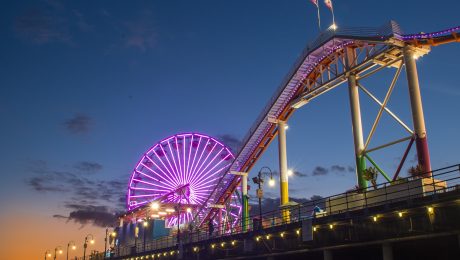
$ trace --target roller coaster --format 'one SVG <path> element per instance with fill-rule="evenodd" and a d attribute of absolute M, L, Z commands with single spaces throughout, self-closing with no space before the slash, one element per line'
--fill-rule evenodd
<path fill-rule="evenodd" d="M 414 131 L 385 106 L 397 79 L 404 65 L 409 68 L 411 61 L 430 52 L 431 47 L 460 41 L 459 26 L 431 33 L 403 34 L 398 24 L 393 20 L 383 26 L 377 28 L 367 27 L 340 28 L 330 29 L 320 34 L 316 40 L 306 46 L 299 58 L 294 64 L 245 137 L 239 150 L 228 171 L 221 178 L 213 191 L 194 216 L 194 221 L 197 226 L 203 226 L 218 213 L 218 208 L 206 205 L 225 205 L 240 184 L 242 177 L 230 174 L 230 171 L 249 172 L 279 132 L 280 128 L 276 121 L 287 121 L 297 109 L 307 104 L 312 100 L 348 81 L 354 87 L 359 88 L 372 98 L 380 107 L 379 115 L 386 112 L 393 118 L 408 132 L 408 136 L 374 148 L 367 148 L 380 116 L 375 121 L 366 143 L 357 139 L 362 138 L 362 133 L 355 134 L 355 148 L 357 160 L 357 173 L 358 183 L 362 189 L 365 184 L 359 171 L 363 170 L 362 160 L 366 158 L 377 166 L 368 154 L 373 151 L 385 148 L 391 145 L 405 141 L 409 141 L 409 145 L 404 154 L 397 170 L 392 179 L 382 171 L 381 172 L 388 181 L 397 177 L 412 145 L 415 141 L 417 148 L 418 160 L 425 172 L 431 171 L 422 111 L 421 104 L 413 104 L 414 122 Z M 385 68 L 396 68 L 396 73 L 388 92 L 384 101 L 379 101 L 372 93 L 359 83 L 359 80 L 372 76 Z M 361 127 L 360 118 L 352 117 L 354 131 Z M 359 109 L 359 101 L 356 107 L 351 109 Z M 416 118 L 422 116 L 422 122 Z M 416 86 L 418 91 L 418 77 Z M 349 81 L 352 74 L 352 82 Z"/>

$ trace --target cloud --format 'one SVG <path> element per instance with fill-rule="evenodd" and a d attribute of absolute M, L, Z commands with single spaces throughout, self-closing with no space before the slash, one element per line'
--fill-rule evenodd
<path fill-rule="evenodd" d="M 80 162 L 75 164 L 73 168 L 61 170 L 62 169 L 55 170 L 48 167 L 46 162 L 40 160 L 38 161 L 30 161 L 28 169 L 35 175 L 25 180 L 26 184 L 35 191 L 42 192 L 59 193 L 63 200 L 70 200 L 65 203 L 67 206 L 73 204 L 88 207 L 94 205 L 108 205 L 116 211 L 124 210 L 125 202 L 126 181 L 123 179 L 110 179 L 108 180 L 90 179 L 86 177 L 89 176 L 81 173 L 92 173 L 100 170 L 104 167 L 100 164 L 95 162 Z"/>
<path fill-rule="evenodd" d="M 103 168 L 102 165 L 96 162 L 92 162 L 82 161 L 84 162 L 79 162 L 73 166 L 73 167 L 83 173 L 93 174 L 99 171 Z"/>
<path fill-rule="evenodd" d="M 72 11 L 76 18 L 76 25 L 78 29 L 82 32 L 88 32 L 93 30 L 93 26 L 88 23 L 85 16 L 80 12 L 79 11 L 74 9 Z"/>
<path fill-rule="evenodd" d="M 54 218 L 63 219 L 67 219 L 67 221 L 73 221 L 83 225 L 90 224 L 101 227 L 108 227 L 116 225 L 117 217 L 118 213 L 114 212 L 110 212 L 110 210 L 105 206 L 90 206 L 74 204 L 69 204 L 65 206 L 72 210 L 67 217 L 59 214 L 52 215 Z"/>
<path fill-rule="evenodd" d="M 340 172 L 344 172 L 346 171 L 346 167 L 344 166 L 336 165 L 334 165 L 330 167 L 331 171 Z"/>
<path fill-rule="evenodd" d="M 229 134 L 225 134 L 221 135 L 218 135 L 217 138 L 218 139 L 223 142 L 223 144 L 231 148 L 231 149 L 234 153 L 238 152 L 242 144 L 242 141 L 234 136 Z"/>
<path fill-rule="evenodd" d="M 32 187 L 35 191 L 44 192 L 66 192 L 66 189 L 65 189 L 61 187 L 50 184 L 50 183 L 53 179 L 52 177 L 48 176 L 43 176 L 41 177 L 35 177 L 31 178 L 26 181 L 28 185 Z"/>
<path fill-rule="evenodd" d="M 308 174 L 297 171 L 293 171 L 294 176 L 299 177 L 308 177 Z"/>
<path fill-rule="evenodd" d="M 328 174 L 329 170 L 323 167 L 319 166 L 315 167 L 315 168 L 312 173 L 313 176 L 317 176 L 324 175 Z"/>
<path fill-rule="evenodd" d="M 122 27 L 124 28 L 123 38 L 125 47 L 131 48 L 139 50 L 143 52 L 154 47 L 157 39 L 156 31 L 155 31 L 153 22 L 154 18 L 151 11 L 145 9 L 136 19 L 127 21 L 124 22 Z"/>
<path fill-rule="evenodd" d="M 76 114 L 73 118 L 69 119 L 64 122 L 64 125 L 69 132 L 73 134 L 83 134 L 88 133 L 92 124 L 92 119 L 88 116 L 81 114 Z"/>
<path fill-rule="evenodd" d="M 57 213 L 52 216 L 58 219 L 64 219 L 85 225 L 89 224 L 102 227 L 112 226 L 116 220 L 116 216 L 124 210 L 126 201 L 125 193 L 126 189 L 126 182 L 122 179 L 113 179 L 107 180 L 89 179 L 86 175 L 80 173 L 93 173 L 101 170 L 103 166 L 96 162 L 87 162 L 85 161 L 76 163 L 69 169 L 50 169 L 45 161 L 40 160 L 36 161 L 31 161 L 28 168 L 35 176 L 26 180 L 26 184 L 34 190 L 38 192 L 46 192 L 59 194 L 65 209 L 67 209 L 69 213 Z"/>
<path fill-rule="evenodd" d="M 16 17 L 13 28 L 17 35 L 21 38 L 32 43 L 41 44 L 53 42 L 61 42 L 71 44 L 72 40 L 71 36 L 69 32 L 66 20 L 59 16 L 49 14 L 46 12 L 39 9 L 28 9 L 22 14 Z"/>

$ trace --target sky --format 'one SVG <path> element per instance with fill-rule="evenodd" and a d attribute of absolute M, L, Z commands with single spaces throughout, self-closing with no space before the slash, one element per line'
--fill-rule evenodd
<path fill-rule="evenodd" d="M 125 208 L 124 196 L 132 169 L 145 151 L 159 140 L 179 132 L 200 132 L 214 136 L 234 148 L 245 135 L 305 46 L 318 35 L 316 8 L 307 0 L 263 0 L 127 1 L 74 1 L 39 0 L 4 2 L 0 11 L 0 172 L 3 178 L 0 184 L 0 222 L 2 233 L 0 237 L 0 259 L 42 259 L 45 251 L 75 240 L 78 250 L 71 255 L 82 255 L 82 246 L 85 235 L 93 234 L 97 244 L 91 249 L 102 250 L 105 228 L 116 213 Z M 347 89 L 341 86 L 315 100 L 297 111 L 290 120 L 287 135 L 288 165 L 297 172 L 290 180 L 290 197 L 308 199 L 315 195 L 326 196 L 343 192 L 355 186 L 353 147 Z M 433 48 L 431 52 L 417 61 L 433 169 L 459 163 L 459 133 L 460 91 L 456 77 L 460 44 L 450 44 Z M 460 6 L 459 1 L 449 0 L 436 4 L 416 0 L 396 1 L 335 0 L 334 5 L 337 26 L 380 26 L 391 20 L 397 21 L 405 33 L 432 32 L 459 25 L 457 10 Z M 403 74 L 388 105 L 406 122 L 411 125 L 406 79 Z M 376 133 L 375 146 L 402 136 L 403 131 L 388 118 L 383 118 Z M 405 147 L 400 145 L 385 153 L 376 153 L 375 158 L 386 172 L 394 172 Z M 395 70 L 388 70 L 362 83 L 382 98 Z M 262 166 L 278 171 L 277 144 L 275 140 L 250 173 L 254 177 Z M 364 133 L 368 133 L 378 108 L 362 95 Z M 324 28 L 331 23 L 331 14 L 321 5 L 321 21 Z M 266 197 L 278 198 L 278 187 L 266 188 Z M 415 163 L 412 151 L 407 167 Z"/>

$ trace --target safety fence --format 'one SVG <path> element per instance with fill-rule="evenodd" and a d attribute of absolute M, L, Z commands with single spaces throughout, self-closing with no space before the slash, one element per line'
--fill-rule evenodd
<path fill-rule="evenodd" d="M 460 191 L 460 164 L 431 171 L 428 175 L 423 173 L 406 178 L 402 178 L 392 182 L 383 183 L 363 189 L 355 189 L 344 193 L 306 202 L 301 204 L 286 206 L 274 211 L 266 212 L 260 215 L 253 215 L 244 220 L 240 219 L 237 225 L 229 231 L 221 232 L 223 230 L 230 230 L 222 226 L 208 227 L 181 229 L 180 234 L 174 234 L 147 241 L 140 239 L 134 244 L 115 247 L 111 253 L 115 256 L 123 256 L 132 255 L 164 249 L 176 248 L 180 245 L 193 244 L 212 239 L 224 238 L 230 236 L 299 222 L 306 219 L 320 218 L 352 211 L 398 202 L 403 202 L 409 200 L 414 201 L 419 198 L 425 198 L 435 200 L 442 195 Z M 224 221 L 224 225 L 230 225 Z"/>

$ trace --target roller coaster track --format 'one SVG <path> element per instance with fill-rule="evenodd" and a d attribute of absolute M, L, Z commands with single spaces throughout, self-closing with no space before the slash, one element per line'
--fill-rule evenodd
<path fill-rule="evenodd" d="M 308 44 L 298 59 L 243 140 L 243 144 L 229 170 L 236 171 L 249 172 L 259 158 L 277 135 L 278 131 L 276 124 L 270 123 L 268 118 L 286 121 L 291 117 L 299 104 L 304 104 L 346 81 L 346 74 L 355 73 L 358 79 L 367 77 L 386 67 L 399 67 L 403 61 L 402 48 L 406 46 L 411 46 L 418 57 L 427 54 L 431 47 L 454 42 L 460 42 L 460 26 L 437 32 L 403 35 L 397 22 L 391 21 L 387 24 L 378 28 L 361 27 L 357 28 L 340 28 L 336 30 L 328 30 L 324 32 L 312 43 Z M 208 207 L 209 204 L 225 204 L 240 183 L 240 177 L 226 173 L 221 179 L 211 195 L 195 216 L 195 224 L 204 225 L 209 218 L 213 218 L 216 213 L 216 208 Z M 348 49 L 355 53 L 355 59 L 350 67 L 345 55 Z"/>

